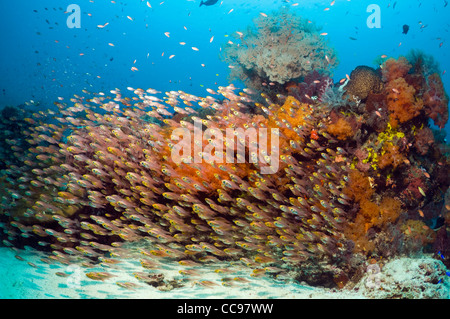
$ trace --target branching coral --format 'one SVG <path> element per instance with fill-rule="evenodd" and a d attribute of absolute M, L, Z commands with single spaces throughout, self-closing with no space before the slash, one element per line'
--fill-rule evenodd
<path fill-rule="evenodd" d="M 350 103 L 351 103 L 351 99 L 348 98 L 348 96 L 345 96 L 343 86 L 335 86 L 332 81 L 328 81 L 326 86 L 322 88 L 318 99 L 321 103 L 326 104 L 329 108 L 333 109 L 337 109 Z"/>
<path fill-rule="evenodd" d="M 322 74 L 329 74 L 330 70 L 336 66 L 337 60 L 334 50 L 329 47 L 322 36 L 320 36 L 318 28 L 304 19 L 285 9 L 280 9 L 279 11 L 273 12 L 267 16 L 260 16 L 254 20 L 254 26 L 249 28 L 233 42 L 228 42 L 223 51 L 222 59 L 233 67 L 231 76 L 244 81 L 247 85 L 274 82 L 281 84 L 304 77 L 315 70 Z"/>

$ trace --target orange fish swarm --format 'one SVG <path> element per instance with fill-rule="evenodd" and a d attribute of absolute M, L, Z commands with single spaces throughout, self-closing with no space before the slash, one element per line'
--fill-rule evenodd
<path fill-rule="evenodd" d="M 11 171 L 11 180 L 23 177 L 19 198 L 15 202 L 29 212 L 30 219 L 17 218 L 14 225 L 31 238 L 50 243 L 56 258 L 65 264 L 79 260 L 89 263 L 108 253 L 117 257 L 124 253 L 118 242 L 148 241 L 152 249 L 143 251 L 146 255 L 200 263 L 222 260 L 238 260 L 262 273 L 267 265 L 295 269 L 308 260 L 317 266 L 316 260 L 339 258 L 349 248 L 341 232 L 345 221 L 346 196 L 340 192 L 349 163 L 344 150 L 330 144 L 324 121 L 326 110 L 316 105 L 313 112 L 311 107 L 290 97 L 281 105 L 259 106 L 266 116 L 244 113 L 242 99 L 252 99 L 247 95 L 235 95 L 233 86 L 218 91 L 225 99 L 200 98 L 178 92 L 168 92 L 167 104 L 178 105 L 182 101 L 216 109 L 215 114 L 199 119 L 194 109 L 178 109 L 202 125 L 200 138 L 195 138 L 195 125 L 185 120 L 176 121 L 160 114 L 170 114 L 164 102 L 142 90 L 135 90 L 135 102 L 121 97 L 121 93 L 116 90 L 113 96 L 76 97 L 73 101 L 76 107 L 59 104 L 58 125 L 49 126 L 39 123 L 38 114 L 35 119 L 36 125 L 30 128 L 29 140 L 34 145 L 33 152 L 26 155 L 21 171 Z M 255 133 L 264 129 L 277 129 L 280 148 L 275 150 L 274 135 L 267 139 L 268 148 L 256 162 L 251 147 L 262 145 Z M 278 170 L 271 174 L 260 174 L 272 152 L 280 162 Z M 178 142 L 189 147 L 179 153 L 181 161 L 175 162 L 171 156 Z M 226 136 L 228 128 L 247 130 L 247 136 Z M 79 211 L 68 218 L 61 212 L 75 204 Z M 173 139 L 180 128 L 190 139 Z M 55 222 L 43 227 L 37 221 L 44 219 Z M 22 236 L 16 232 L 11 232 L 10 241 Z M 244 153 L 238 156 L 238 145 L 242 146 Z M 212 161 L 211 156 L 217 156 L 224 161 Z M 200 155 L 200 161 L 191 161 L 195 155 Z M 207 132 L 215 132 L 217 137 L 207 136 Z M 119 105 L 131 102 L 135 104 L 128 107 Z M 227 162 L 227 151 L 234 151 Z M 62 132 L 71 132 L 66 140 Z M 42 196 L 44 189 L 48 196 Z"/>

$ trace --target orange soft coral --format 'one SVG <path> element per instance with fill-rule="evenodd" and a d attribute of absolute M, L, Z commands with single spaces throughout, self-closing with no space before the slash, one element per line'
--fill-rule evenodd
<path fill-rule="evenodd" d="M 287 141 L 292 140 L 300 141 L 300 138 L 297 132 L 294 131 L 293 128 L 301 126 L 305 126 L 307 122 L 306 118 L 313 116 L 313 111 L 307 104 L 301 103 L 298 100 L 291 96 L 288 96 L 282 107 L 275 106 L 271 106 L 271 108 L 277 107 L 272 116 L 269 117 L 268 126 L 271 127 L 278 127 L 278 126 L 274 119 L 281 121 L 288 124 L 281 127 L 282 135 L 286 137 Z M 280 141 L 280 147 L 283 148 L 283 141 Z"/>
<path fill-rule="evenodd" d="M 355 245 L 355 252 L 362 252 L 368 254 L 374 250 L 375 246 L 373 241 L 369 239 L 366 235 L 369 229 L 376 226 L 382 230 L 388 225 L 396 222 L 401 212 L 401 203 L 399 200 L 389 197 L 384 197 L 379 205 L 367 198 L 363 198 L 360 203 L 360 209 L 353 223 L 350 223 L 344 232 L 347 237 L 354 241 Z"/>
<path fill-rule="evenodd" d="M 421 99 L 416 99 L 415 95 L 416 91 L 412 86 L 408 85 L 404 78 L 400 77 L 396 79 L 387 83 L 386 88 L 387 100 L 388 104 L 388 108 L 390 112 L 390 123 L 393 128 L 397 128 L 398 124 L 403 123 L 419 115 L 421 110 L 423 109 L 423 103 Z"/>
<path fill-rule="evenodd" d="M 392 165 L 393 168 L 395 168 L 404 162 L 406 159 L 403 154 L 402 155 L 399 151 L 399 147 L 390 143 L 386 143 L 383 147 L 383 151 L 378 163 L 380 168 L 383 169 L 388 166 Z"/>
<path fill-rule="evenodd" d="M 349 182 L 343 190 L 344 194 L 348 196 L 357 202 L 361 201 L 364 198 L 370 198 L 374 192 L 373 188 L 371 186 L 370 181 L 367 175 L 357 170 L 352 170 L 349 174 Z"/>
<path fill-rule="evenodd" d="M 354 134 L 353 130 L 351 126 L 348 121 L 341 117 L 337 121 L 337 122 L 332 124 L 327 127 L 327 132 L 337 137 L 337 139 L 341 140 L 345 140 L 348 138 L 353 136 Z"/>
<path fill-rule="evenodd" d="M 357 170 L 352 170 L 349 174 L 349 181 L 347 185 L 343 190 L 343 193 L 359 204 L 359 210 L 353 222 L 349 223 L 344 230 L 344 235 L 355 243 L 355 252 L 362 252 L 367 254 L 373 251 L 375 247 L 374 243 L 366 235 L 369 229 L 376 226 L 382 230 L 390 223 L 394 223 L 398 218 L 401 212 L 401 201 L 390 197 L 385 197 L 378 203 L 371 198 L 375 191 L 368 176 Z"/>
<path fill-rule="evenodd" d="M 391 58 L 385 61 L 383 65 L 382 66 L 382 78 L 384 82 L 390 82 L 396 79 L 403 77 L 408 73 L 412 66 L 411 65 L 405 57 L 401 57 L 397 60 Z"/>

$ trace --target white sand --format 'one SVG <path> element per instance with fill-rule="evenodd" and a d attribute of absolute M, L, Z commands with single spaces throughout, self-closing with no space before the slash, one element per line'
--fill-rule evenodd
<path fill-rule="evenodd" d="M 373 287 L 373 276 L 363 278 L 358 287 L 358 292 L 345 290 L 315 288 L 292 283 L 288 283 L 267 278 L 253 278 L 248 276 L 249 272 L 237 269 L 230 277 L 241 276 L 250 282 L 234 282 L 232 287 L 226 287 L 222 285 L 222 278 L 227 276 L 202 268 L 200 275 L 193 278 L 198 281 L 209 280 L 217 285 L 210 287 L 204 287 L 189 281 L 183 287 L 173 289 L 169 291 L 162 291 L 138 280 L 134 277 L 133 272 L 151 272 L 164 274 L 166 280 L 183 277 L 177 271 L 185 268 L 176 264 L 163 264 L 160 269 L 150 271 L 142 267 L 138 260 L 125 260 L 117 265 L 113 265 L 109 268 L 98 266 L 94 268 L 86 268 L 75 265 L 47 264 L 40 261 L 42 254 L 31 251 L 21 251 L 17 254 L 8 248 L 0 248 L 0 298 L 32 298 L 37 299 L 50 298 L 147 298 L 151 299 L 176 298 L 200 299 L 211 298 L 231 298 L 235 299 L 246 298 L 254 299 L 285 298 L 290 299 L 299 298 L 303 299 L 338 298 L 388 298 L 393 296 L 377 294 L 377 287 Z M 404 280 L 410 284 L 412 280 L 425 281 L 413 271 L 403 272 L 401 267 L 407 267 L 404 262 L 398 262 L 390 266 L 395 269 L 392 273 L 399 273 L 398 280 Z M 86 273 L 95 271 L 105 271 L 115 276 L 103 281 L 96 281 L 87 277 Z M 449 295 L 450 285 L 448 280 L 436 286 L 442 296 Z M 127 282 L 136 284 L 135 289 L 121 288 L 116 282 Z M 383 277 L 385 289 L 392 274 L 387 274 Z M 57 272 L 66 273 L 67 277 L 56 276 Z M 14 255 L 19 255 L 26 260 L 17 260 Z M 429 259 L 435 267 L 437 261 Z M 31 266 L 26 262 L 32 262 L 37 268 Z M 225 264 L 223 268 L 231 266 Z"/>

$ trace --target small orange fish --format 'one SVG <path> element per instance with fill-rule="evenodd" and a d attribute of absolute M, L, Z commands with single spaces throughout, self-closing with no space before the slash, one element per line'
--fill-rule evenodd
<path fill-rule="evenodd" d="M 319 35 L 324 36 L 328 35 L 328 33 L 324 32 Z"/>

